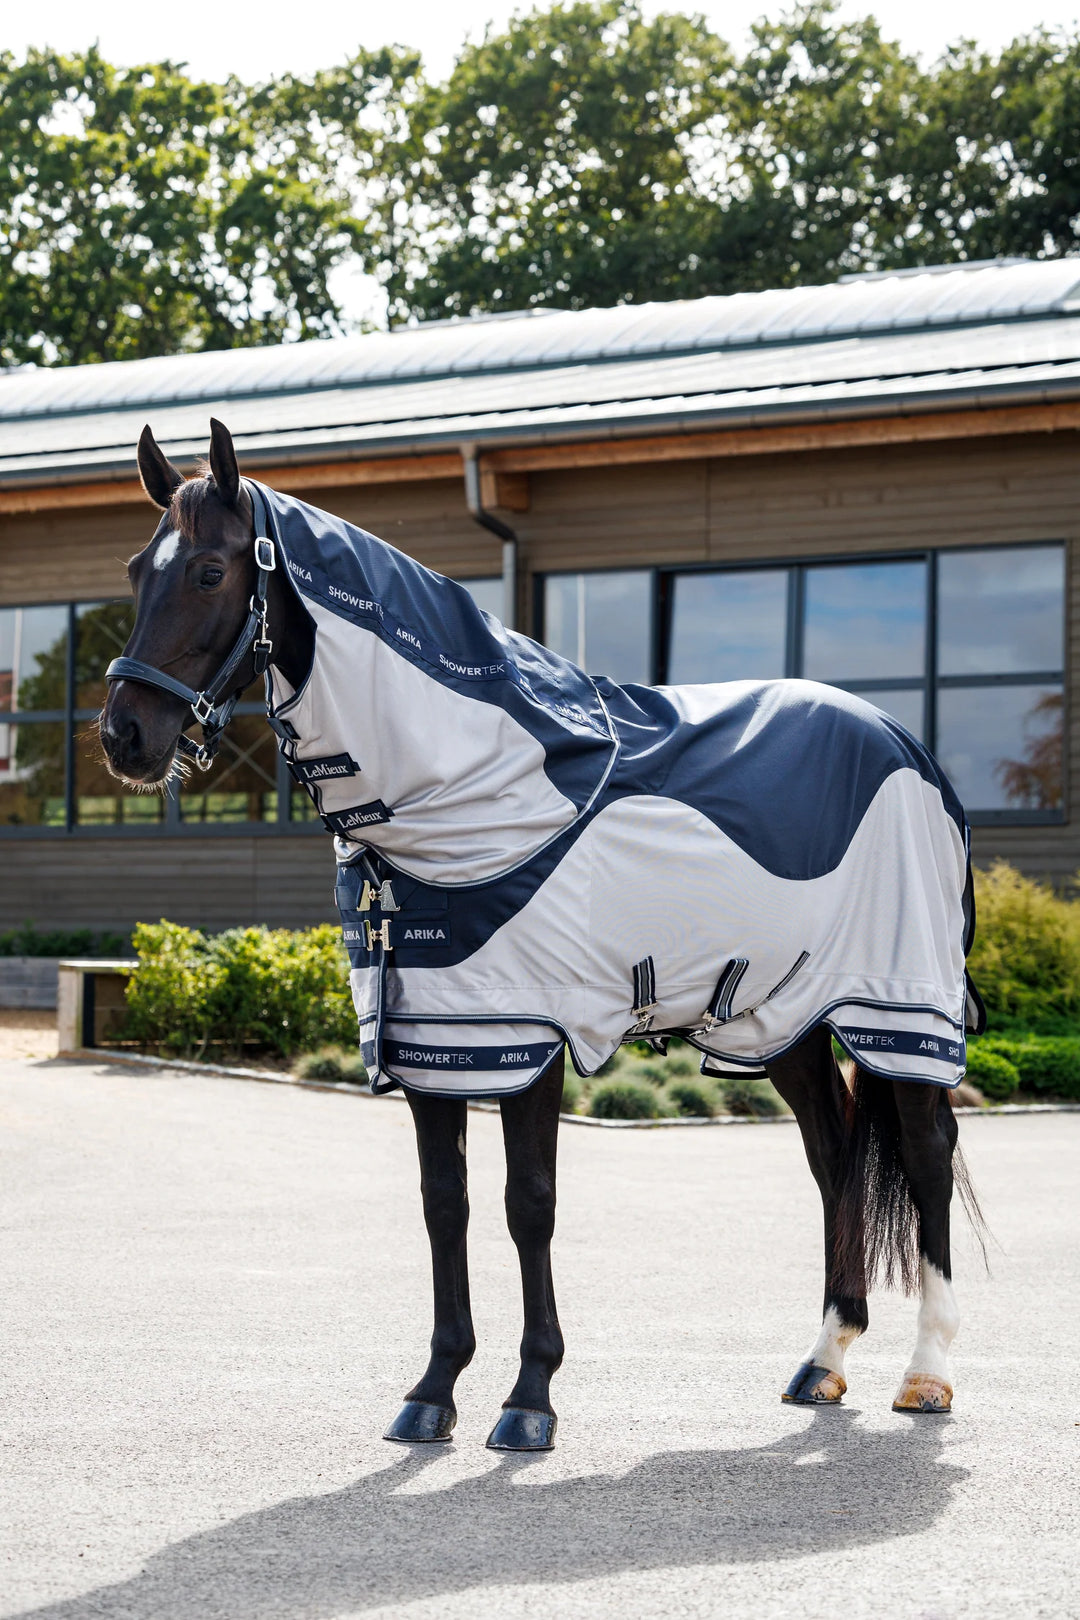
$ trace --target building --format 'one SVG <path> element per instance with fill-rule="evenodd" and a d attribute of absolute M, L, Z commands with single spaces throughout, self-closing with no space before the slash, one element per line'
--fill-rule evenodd
<path fill-rule="evenodd" d="M 349 518 L 474 589 L 479 599 L 585 664 L 619 679 L 682 682 L 802 673 L 865 693 L 931 744 L 970 808 L 977 861 L 1000 855 L 1064 883 L 1080 866 L 1080 753 L 1075 737 L 1080 515 L 1080 260 L 1018 261 L 849 278 L 831 286 L 584 312 L 532 312 L 296 345 L 0 376 L 0 926 L 116 926 L 162 915 L 212 927 L 249 920 L 293 925 L 330 915 L 331 852 L 305 796 L 289 789 L 254 692 L 213 770 L 168 799 L 124 793 L 98 762 L 93 723 L 108 660 L 124 643 L 130 618 L 124 565 L 156 523 L 135 477 L 134 446 L 144 421 L 182 467 L 205 451 L 211 413 L 232 427 L 244 469 Z"/>

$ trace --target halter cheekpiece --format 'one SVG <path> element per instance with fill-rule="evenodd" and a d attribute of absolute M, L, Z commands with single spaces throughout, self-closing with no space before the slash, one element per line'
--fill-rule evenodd
<path fill-rule="evenodd" d="M 124 656 L 113 659 L 105 673 L 106 681 L 130 680 L 160 689 L 187 702 L 202 730 L 203 740 L 201 746 L 182 732 L 176 750 L 191 758 L 202 771 L 209 770 L 241 694 L 241 689 L 229 690 L 246 655 L 253 653 L 255 675 L 265 675 L 273 649 L 268 630 L 267 599 L 269 577 L 276 567 L 276 555 L 273 541 L 269 536 L 266 506 L 260 490 L 246 480 L 242 480 L 252 502 L 254 517 L 254 554 L 256 566 L 256 588 L 250 600 L 246 620 L 228 656 L 208 683 L 200 692 L 143 661 Z"/>

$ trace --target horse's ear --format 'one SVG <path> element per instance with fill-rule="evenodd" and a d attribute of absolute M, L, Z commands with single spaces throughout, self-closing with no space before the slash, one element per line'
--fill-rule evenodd
<path fill-rule="evenodd" d="M 150 499 L 161 508 L 167 509 L 176 488 L 184 481 L 183 476 L 161 451 L 154 438 L 150 426 L 146 425 L 143 429 L 138 444 L 137 459 L 141 482 Z"/>
<path fill-rule="evenodd" d="M 231 434 L 223 424 L 215 419 L 211 419 L 210 469 L 219 495 L 226 505 L 232 506 L 236 504 L 240 488 L 240 476 Z"/>

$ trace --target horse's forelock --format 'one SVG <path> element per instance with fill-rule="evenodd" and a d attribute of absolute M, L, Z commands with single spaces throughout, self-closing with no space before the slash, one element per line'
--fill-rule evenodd
<path fill-rule="evenodd" d="M 212 490 L 214 488 L 208 461 L 202 459 L 197 465 L 194 476 L 177 486 L 173 494 L 169 509 L 169 520 L 172 527 L 186 539 L 193 542 L 199 538 L 198 533 L 199 520 Z"/>

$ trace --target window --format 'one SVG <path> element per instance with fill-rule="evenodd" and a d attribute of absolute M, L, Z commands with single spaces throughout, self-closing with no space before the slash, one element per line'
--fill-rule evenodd
<path fill-rule="evenodd" d="M 549 575 L 543 582 L 543 639 L 578 664 L 621 680 L 666 681 L 676 684 L 797 676 L 826 682 L 856 693 L 890 714 L 934 751 L 974 821 L 1060 821 L 1064 806 L 1063 762 L 1065 561 L 1063 545 L 1042 543 L 856 560 L 673 571 L 654 576 L 646 571 Z M 653 600 L 666 608 L 665 632 L 654 655 Z"/>
<path fill-rule="evenodd" d="M 209 772 L 190 771 L 183 782 L 166 793 L 131 791 L 108 773 L 97 736 L 97 716 L 106 694 L 105 669 L 127 642 L 134 618 L 131 599 L 110 602 L 0 608 L 0 829 L 182 830 L 305 824 L 317 819 L 308 795 L 292 785 L 265 721 L 261 680 L 248 689 Z"/>
<path fill-rule="evenodd" d="M 504 617 L 504 583 L 501 576 L 460 579 L 458 583 L 464 586 L 470 593 L 477 606 L 501 621 Z"/>
<path fill-rule="evenodd" d="M 637 570 L 547 575 L 543 583 L 543 639 L 550 648 L 595 675 L 605 675 L 618 683 L 649 682 L 652 668 L 653 574 Z"/>

